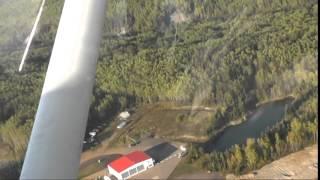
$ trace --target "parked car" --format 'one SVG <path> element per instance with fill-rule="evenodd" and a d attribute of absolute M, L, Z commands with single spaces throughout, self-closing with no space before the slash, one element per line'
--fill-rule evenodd
<path fill-rule="evenodd" d="M 124 122 L 122 122 L 116 127 L 119 129 L 123 128 L 126 124 L 126 122 L 122 121 Z"/>

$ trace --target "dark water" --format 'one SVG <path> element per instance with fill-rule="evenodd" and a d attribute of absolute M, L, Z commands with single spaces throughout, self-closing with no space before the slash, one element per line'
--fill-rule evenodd
<path fill-rule="evenodd" d="M 270 128 L 283 118 L 285 111 L 286 102 L 275 102 L 264 105 L 259 108 L 251 115 L 247 121 L 239 125 L 233 126 L 226 128 L 222 134 L 214 140 L 211 140 L 204 145 L 205 151 L 209 152 L 213 150 L 219 151 L 223 151 L 231 147 L 236 144 L 241 144 L 245 143 L 247 138 L 255 138 L 260 137 L 261 133 L 265 131 L 268 127 Z"/>

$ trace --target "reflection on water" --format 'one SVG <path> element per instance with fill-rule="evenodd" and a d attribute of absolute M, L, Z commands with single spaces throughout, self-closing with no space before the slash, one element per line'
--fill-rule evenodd
<path fill-rule="evenodd" d="M 222 135 L 213 141 L 206 142 L 204 149 L 207 151 L 217 150 L 218 151 L 223 151 L 229 148 L 235 144 L 241 144 L 245 143 L 247 138 L 256 138 L 260 136 L 262 132 L 274 125 L 283 118 L 285 110 L 285 102 L 275 102 L 264 105 L 256 110 L 256 112 L 245 122 L 239 125 L 233 126 L 226 128 Z"/>

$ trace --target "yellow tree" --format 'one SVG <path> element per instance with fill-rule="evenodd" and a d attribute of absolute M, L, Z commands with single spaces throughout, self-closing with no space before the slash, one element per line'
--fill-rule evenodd
<path fill-rule="evenodd" d="M 256 148 L 255 140 L 252 138 L 248 138 L 247 141 L 245 151 L 246 158 L 248 163 L 248 167 L 251 169 L 254 169 L 256 166 L 259 160 L 258 154 Z"/>

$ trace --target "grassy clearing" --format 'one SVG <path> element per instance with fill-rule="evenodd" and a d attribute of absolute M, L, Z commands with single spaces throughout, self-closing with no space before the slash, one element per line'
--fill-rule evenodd
<path fill-rule="evenodd" d="M 174 170 L 170 176 L 169 179 L 175 178 L 180 176 L 182 175 L 195 173 L 204 172 L 204 170 L 202 169 L 200 164 L 196 162 L 192 164 L 186 162 L 186 161 L 185 157 L 178 165 Z"/>
<path fill-rule="evenodd" d="M 105 168 L 105 165 L 103 164 L 93 163 L 83 168 L 80 168 L 79 174 L 79 178 L 83 178 L 99 171 L 99 170 L 103 170 L 101 169 Z"/>
<path fill-rule="evenodd" d="M 127 132 L 118 138 L 118 142 L 126 142 L 126 134 L 133 138 L 138 139 L 146 135 L 151 134 L 160 137 L 173 140 L 177 140 L 193 142 L 197 142 L 204 141 L 208 139 L 207 130 L 212 124 L 212 118 L 214 114 L 214 110 L 192 109 L 192 107 L 167 105 L 159 104 L 151 108 L 146 111 L 140 108 L 137 112 L 144 111 L 145 113 L 137 119 L 133 119 L 132 125 L 128 128 Z"/>
<path fill-rule="evenodd" d="M 118 154 L 111 154 L 113 155 L 109 155 L 98 157 L 94 159 L 87 161 L 89 162 L 84 162 L 81 166 L 79 172 L 79 178 L 83 178 L 95 173 L 102 170 L 106 168 L 106 164 L 107 164 L 116 159 L 120 157 L 122 155 Z M 100 163 L 98 163 L 98 160 L 100 160 Z"/>
<path fill-rule="evenodd" d="M 11 160 L 9 159 L 13 158 L 12 155 L 13 154 L 9 152 L 11 152 L 10 149 L 9 145 L 8 145 L 1 143 L 0 144 L 0 159 L 3 160 Z"/>

